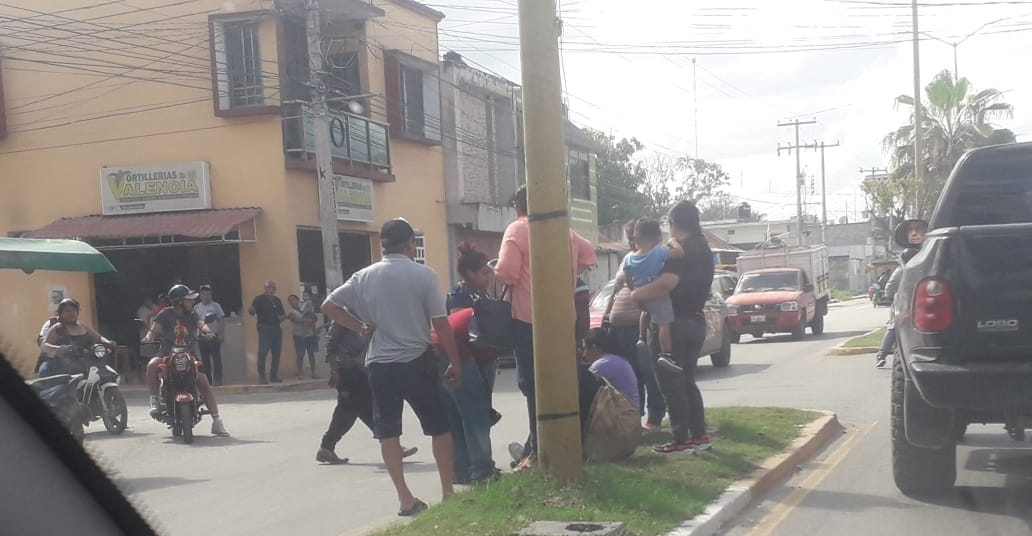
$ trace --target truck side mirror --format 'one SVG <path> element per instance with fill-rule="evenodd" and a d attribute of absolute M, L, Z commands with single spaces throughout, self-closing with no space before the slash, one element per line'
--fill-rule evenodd
<path fill-rule="evenodd" d="M 920 247 L 928 230 L 928 225 L 927 221 L 916 219 L 902 221 L 896 228 L 894 232 L 894 240 L 897 245 L 904 248 Z"/>
<path fill-rule="evenodd" d="M 803 291 L 806 292 L 812 292 L 816 289 L 812 283 L 808 283 L 803 285 Z"/>

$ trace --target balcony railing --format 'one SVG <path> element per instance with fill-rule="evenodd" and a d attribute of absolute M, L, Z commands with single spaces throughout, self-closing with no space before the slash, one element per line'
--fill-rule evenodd
<path fill-rule="evenodd" d="M 389 174 L 391 165 L 388 125 L 368 119 L 362 116 L 338 111 L 330 111 L 330 134 L 333 158 L 366 165 Z M 312 109 L 306 102 L 283 102 L 283 125 L 285 152 L 291 156 L 303 158 L 314 157 L 315 149 Z"/>

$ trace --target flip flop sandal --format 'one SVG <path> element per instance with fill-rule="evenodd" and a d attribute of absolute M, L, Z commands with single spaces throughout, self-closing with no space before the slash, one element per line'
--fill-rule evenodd
<path fill-rule="evenodd" d="M 428 509 L 428 505 L 422 501 L 417 499 L 413 506 L 406 510 L 399 511 L 397 515 L 401 517 L 413 517 L 424 511 Z"/>

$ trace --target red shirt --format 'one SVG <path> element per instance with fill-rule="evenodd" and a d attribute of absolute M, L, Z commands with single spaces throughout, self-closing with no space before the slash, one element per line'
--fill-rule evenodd
<path fill-rule="evenodd" d="M 464 362 L 471 359 L 484 360 L 490 360 L 507 353 L 496 349 L 477 347 L 470 343 L 469 329 L 473 317 L 474 309 L 470 307 L 455 310 L 447 317 L 455 338 L 460 361 Z M 434 345 L 443 351 L 437 333 L 433 331 L 432 336 Z"/>

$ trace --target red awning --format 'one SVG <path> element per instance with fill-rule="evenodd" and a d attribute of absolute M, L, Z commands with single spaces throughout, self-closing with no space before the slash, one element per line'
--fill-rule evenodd
<path fill-rule="evenodd" d="M 94 215 L 60 219 L 44 227 L 24 234 L 24 238 L 73 238 L 83 240 L 99 240 L 178 236 L 201 239 L 223 237 L 237 231 L 240 225 L 253 219 L 261 212 L 262 208 L 249 207 L 138 215 L 118 216 Z"/>

